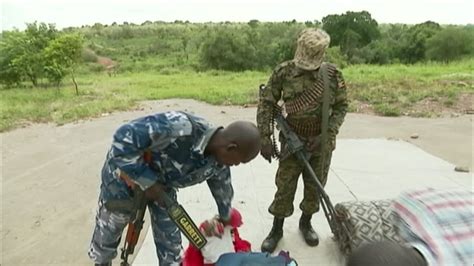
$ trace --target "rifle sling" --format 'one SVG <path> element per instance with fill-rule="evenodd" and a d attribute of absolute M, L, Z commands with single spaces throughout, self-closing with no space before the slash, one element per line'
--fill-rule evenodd
<path fill-rule="evenodd" d="M 327 150 L 328 138 L 329 114 L 330 89 L 328 70 L 328 66 L 325 62 L 320 67 L 319 75 L 322 75 L 323 82 L 324 84 L 323 97 L 321 125 L 321 156 L 320 163 L 322 171 L 324 171 L 325 167 Z M 319 174 L 325 174 L 321 173 Z"/>

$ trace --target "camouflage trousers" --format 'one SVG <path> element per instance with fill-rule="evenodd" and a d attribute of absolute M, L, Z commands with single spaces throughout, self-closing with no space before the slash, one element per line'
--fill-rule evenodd
<path fill-rule="evenodd" d="M 96 216 L 96 223 L 88 253 L 89 257 L 97 264 L 111 262 L 117 255 L 117 249 L 121 239 L 122 234 L 131 217 L 129 214 L 118 212 L 111 212 L 105 208 L 103 200 L 99 198 L 99 205 Z M 157 254 L 159 261 L 159 265 L 180 265 L 181 261 L 182 244 L 180 231 L 174 223 L 169 217 L 165 209 L 154 203 L 149 203 L 148 208 L 150 213 L 152 229 Z M 171 189 L 168 193 L 170 197 L 176 199 L 176 191 Z"/>
<path fill-rule="evenodd" d="M 292 215 L 294 210 L 293 203 L 299 176 L 302 174 L 304 186 L 304 196 L 302 201 L 299 206 L 303 213 L 310 215 L 319 211 L 319 194 L 316 182 L 310 174 L 305 169 L 304 163 L 299 160 L 296 155 L 292 154 L 279 162 L 279 166 L 276 175 L 275 181 L 277 188 L 273 201 L 268 209 L 270 213 L 276 217 L 284 218 Z M 309 160 L 309 162 L 322 185 L 325 186 L 331 160 L 332 153 L 332 149 L 326 151 L 326 157 L 324 166 L 320 163 L 321 153 L 314 153 Z"/>

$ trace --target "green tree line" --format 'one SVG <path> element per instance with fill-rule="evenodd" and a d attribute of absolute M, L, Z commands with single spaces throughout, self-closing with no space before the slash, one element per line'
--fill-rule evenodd
<path fill-rule="evenodd" d="M 326 54 L 327 60 L 343 67 L 349 64 L 385 64 L 398 63 L 411 64 L 430 60 L 448 62 L 466 57 L 471 57 L 474 53 L 474 25 L 446 26 L 430 21 L 414 25 L 396 24 L 379 24 L 367 11 L 328 15 L 320 21 L 261 22 L 253 19 L 247 23 L 224 22 L 220 23 L 203 23 L 147 21 L 139 25 L 125 22 L 108 25 L 97 23 L 91 26 L 73 27 L 59 31 L 52 25 L 34 23 L 28 24 L 25 31 L 2 31 L 0 46 L 0 82 L 4 84 L 19 84 L 27 80 L 37 87 L 42 79 L 52 84 L 58 84 L 69 74 L 73 74 L 78 62 L 81 61 L 79 72 L 102 71 L 102 66 L 97 64 L 98 56 L 107 57 L 119 63 L 121 71 L 139 72 L 144 71 L 159 71 L 163 73 L 187 68 L 197 70 L 216 69 L 234 71 L 272 69 L 277 63 L 293 58 L 298 32 L 307 27 L 318 27 L 327 31 L 331 37 L 331 44 Z"/>

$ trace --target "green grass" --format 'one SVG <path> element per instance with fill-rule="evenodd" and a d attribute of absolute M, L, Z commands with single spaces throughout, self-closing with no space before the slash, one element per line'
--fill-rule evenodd
<path fill-rule="evenodd" d="M 102 113 L 130 109 L 137 105 L 139 101 L 173 98 L 183 98 L 194 99 L 213 104 L 255 104 L 258 99 L 258 85 L 266 82 L 270 73 L 253 71 L 241 72 L 210 71 L 200 72 L 171 68 L 160 68 L 137 73 L 123 73 L 111 78 L 104 73 L 90 74 L 84 73 L 78 76 L 80 96 L 75 96 L 72 84 L 67 80 L 60 89 L 26 88 L 0 89 L 0 131 L 8 130 L 30 122 L 52 122 L 61 124 L 84 118 L 98 116 Z M 382 66 L 363 65 L 351 66 L 343 70 L 352 102 L 349 110 L 358 110 L 353 102 L 368 104 L 377 114 L 391 116 L 403 115 L 406 110 L 415 110 L 421 101 L 428 99 L 446 107 L 455 106 L 459 96 L 463 93 L 474 94 L 474 59 L 447 64 L 422 64 L 411 66 L 398 65 Z M 416 116 L 428 116 L 432 114 L 423 110 L 412 114 Z"/>
<path fill-rule="evenodd" d="M 94 90 L 82 88 L 80 96 L 76 96 L 72 88 L 59 90 L 55 89 L 14 89 L 6 90 L 1 92 L 2 98 L 0 104 L 0 131 L 4 131 L 10 128 L 15 127 L 30 122 L 53 122 L 61 124 L 83 118 L 96 116 L 102 113 L 117 110 L 125 110 L 133 106 L 134 102 L 131 98 L 120 95 L 113 95 L 107 92 L 100 93 Z"/>
<path fill-rule="evenodd" d="M 400 116 L 401 114 L 401 109 L 397 107 L 386 103 L 375 104 L 374 108 L 376 112 L 385 116 Z"/>
<path fill-rule="evenodd" d="M 84 118 L 97 116 L 106 112 L 129 109 L 137 105 L 138 101 L 174 98 L 185 98 L 194 99 L 214 104 L 235 104 L 256 103 L 258 99 L 258 84 L 265 82 L 266 74 L 258 72 L 248 72 L 236 73 L 217 71 L 210 71 L 201 73 L 191 72 L 176 73 L 173 70 L 173 74 L 158 74 L 147 72 L 131 74 L 122 74 L 115 77 L 109 77 L 105 74 L 87 75 L 77 77 L 80 95 L 76 97 L 72 84 L 67 83 L 58 89 L 54 88 L 45 89 L 41 88 L 20 88 L 0 90 L 0 131 L 4 131 L 29 122 L 51 122 L 62 124 Z"/>
<path fill-rule="evenodd" d="M 343 70 L 344 75 L 350 89 L 349 94 L 350 99 L 363 103 L 367 103 L 371 105 L 376 113 L 389 116 L 397 116 L 409 110 L 417 109 L 417 104 L 426 99 L 435 102 L 439 102 L 446 107 L 453 107 L 461 94 L 466 93 L 470 94 L 474 93 L 474 59 L 473 59 L 447 64 L 435 63 L 419 64 L 411 66 L 403 65 L 388 65 L 384 66 L 364 65 L 351 66 Z M 431 116 L 430 112 L 423 112 L 422 116 Z M 420 112 L 415 112 L 418 117 Z"/>

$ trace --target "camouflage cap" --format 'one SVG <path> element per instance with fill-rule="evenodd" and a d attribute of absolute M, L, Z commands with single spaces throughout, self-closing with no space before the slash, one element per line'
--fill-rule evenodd
<path fill-rule="evenodd" d="M 324 31 L 320 29 L 309 28 L 305 29 L 301 32 L 297 41 L 297 46 L 294 59 L 295 65 L 300 68 L 307 70 L 313 70 L 318 69 L 322 62 L 325 51 L 328 46 L 330 42 L 330 38 L 328 34 Z"/>

